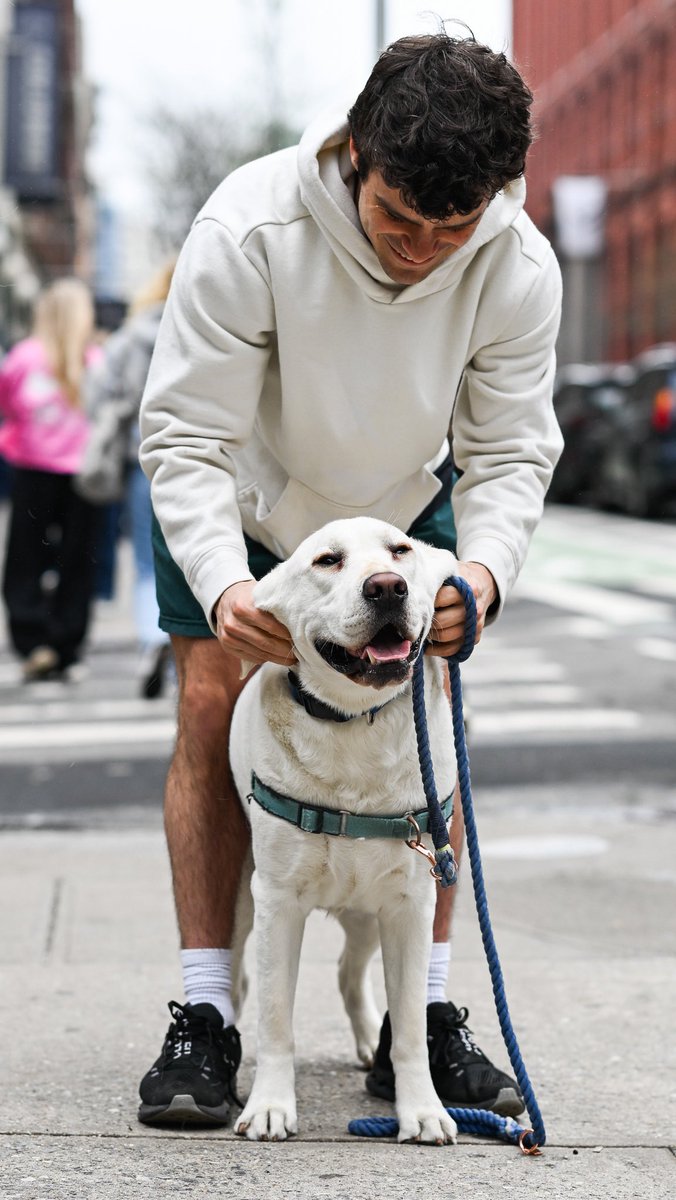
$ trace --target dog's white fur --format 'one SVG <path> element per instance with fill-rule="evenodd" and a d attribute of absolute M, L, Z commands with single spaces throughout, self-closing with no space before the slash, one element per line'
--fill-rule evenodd
<path fill-rule="evenodd" d="M 293 555 L 255 586 L 256 605 L 272 613 L 290 630 L 298 661 L 297 674 L 305 690 L 345 713 L 364 713 L 373 706 L 386 704 L 370 725 L 365 715 L 343 724 L 313 718 L 290 696 L 286 669 L 268 663 L 249 680 L 236 707 L 231 734 L 231 764 L 242 801 L 250 791 L 252 771 L 275 790 L 311 804 L 358 813 L 400 815 L 425 809 L 414 730 L 409 680 L 360 684 L 331 668 L 314 645 L 321 638 L 348 648 L 365 646 L 371 637 L 373 605 L 363 598 L 363 582 L 376 573 L 393 572 L 407 581 L 406 621 L 415 638 L 430 631 L 437 591 L 454 566 L 454 555 L 412 540 L 394 527 L 368 517 L 333 522 L 303 542 Z M 258 987 L 258 1059 L 254 1086 L 235 1130 L 251 1139 L 281 1140 L 296 1131 L 292 1011 L 305 919 L 317 907 L 336 915 L 347 936 L 339 968 L 339 983 L 362 1064 L 371 1064 L 380 1027 L 367 968 L 380 939 L 392 1029 L 399 1139 L 441 1143 L 455 1140 L 456 1128 L 435 1093 L 430 1077 L 426 1039 L 426 981 L 436 889 L 424 859 L 396 840 L 358 840 L 306 833 L 250 803 L 255 870 L 250 884 L 254 900 Z M 451 795 L 456 780 L 450 710 L 443 688 L 443 660 L 426 657 L 425 682 L 429 734 L 439 796 Z M 238 961 L 247 929 L 247 903 L 241 902 L 234 953 Z M 341 559 L 334 565 L 317 559 L 328 553 Z M 240 961 L 234 971 L 241 988 Z"/>

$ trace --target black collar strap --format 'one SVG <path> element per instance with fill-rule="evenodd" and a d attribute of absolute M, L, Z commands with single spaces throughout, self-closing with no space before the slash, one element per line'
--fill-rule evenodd
<path fill-rule="evenodd" d="M 415 827 L 406 815 L 379 815 L 357 814 L 344 810 L 333 810 L 301 801 L 277 792 L 252 773 L 252 790 L 247 799 L 254 800 L 266 811 L 290 823 L 303 831 L 356 839 L 368 838 L 408 840 L 416 836 Z M 425 810 L 410 814 L 421 834 L 429 832 L 429 811 Z M 441 803 L 441 810 L 446 823 L 450 819 L 453 809 L 453 795 Z"/>
<path fill-rule="evenodd" d="M 303 707 L 309 715 L 316 719 L 323 720 L 329 720 L 339 723 L 345 723 L 362 716 L 367 716 L 369 724 L 373 723 L 375 716 L 386 705 L 380 705 L 361 713 L 349 715 L 341 712 L 326 704 L 303 689 L 301 684 L 294 672 L 288 671 L 289 689 L 294 700 Z"/>

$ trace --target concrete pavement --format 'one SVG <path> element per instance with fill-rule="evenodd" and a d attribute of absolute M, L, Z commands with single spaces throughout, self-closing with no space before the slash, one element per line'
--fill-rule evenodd
<path fill-rule="evenodd" d="M 4 1200 L 44 1200 L 221 1196 L 359 1200 L 469 1196 L 660 1198 L 676 1193 L 676 1053 L 675 794 L 652 805 L 609 804 L 602 795 L 568 796 L 563 786 L 515 793 L 499 788 L 475 797 L 489 900 L 513 1021 L 549 1135 L 544 1156 L 525 1160 L 514 1147 L 466 1137 L 455 1147 L 436 1149 L 356 1140 L 345 1131 L 350 1117 L 387 1112 L 388 1104 L 367 1097 L 338 994 L 335 972 L 342 934 L 333 922 L 315 913 L 307 928 L 296 1008 L 300 1136 L 285 1145 L 249 1145 L 225 1130 L 170 1132 L 140 1126 L 136 1120 L 137 1082 L 157 1053 L 169 1019 L 165 1001 L 181 997 L 169 875 L 159 817 L 127 830 L 4 831 L 0 836 L 0 1000 L 2 1107 L 0 1114 L 0 1197 Z M 470 1025 L 491 1057 L 506 1067 L 467 871 L 461 882 L 449 995 L 470 1008 Z M 241 1024 L 245 1054 L 239 1090 L 246 1094 L 253 1072 L 255 985 Z M 98 632 L 130 635 L 124 612 L 108 610 Z M 377 962 L 373 976 L 384 1008 L 382 969 Z"/>

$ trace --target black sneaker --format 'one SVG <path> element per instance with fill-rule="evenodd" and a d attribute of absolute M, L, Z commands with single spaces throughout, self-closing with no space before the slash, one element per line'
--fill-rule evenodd
<path fill-rule="evenodd" d="M 224 1028 L 222 1016 L 214 1006 L 208 1003 L 181 1005 L 173 1001 L 168 1004 L 173 1020 L 168 1030 L 160 1056 L 142 1080 L 139 1089 L 141 1102 L 137 1118 L 143 1123 L 202 1124 L 222 1125 L 227 1123 L 231 1104 L 239 1104 L 235 1091 L 235 1078 L 241 1059 L 240 1034 L 233 1025 Z"/>
<path fill-rule="evenodd" d="M 438 1095 L 445 1107 L 470 1107 L 489 1110 L 503 1116 L 517 1117 L 524 1109 L 524 1103 L 516 1081 L 494 1067 L 476 1044 L 466 1024 L 468 1010 L 447 1002 L 427 1005 L 427 1038 L 432 1080 Z M 385 1013 L 373 1068 L 366 1078 L 366 1088 L 372 1095 L 392 1101 L 395 1097 L 395 1075 L 390 1056 L 391 1042 L 391 1029 L 389 1013 Z"/>

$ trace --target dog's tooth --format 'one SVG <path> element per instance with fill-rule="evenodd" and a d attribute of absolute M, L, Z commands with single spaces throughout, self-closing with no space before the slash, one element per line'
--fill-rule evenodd
<path fill-rule="evenodd" d="M 367 646 L 366 653 L 371 663 L 376 663 L 378 660 L 377 656 L 373 654 L 370 647 Z"/>

